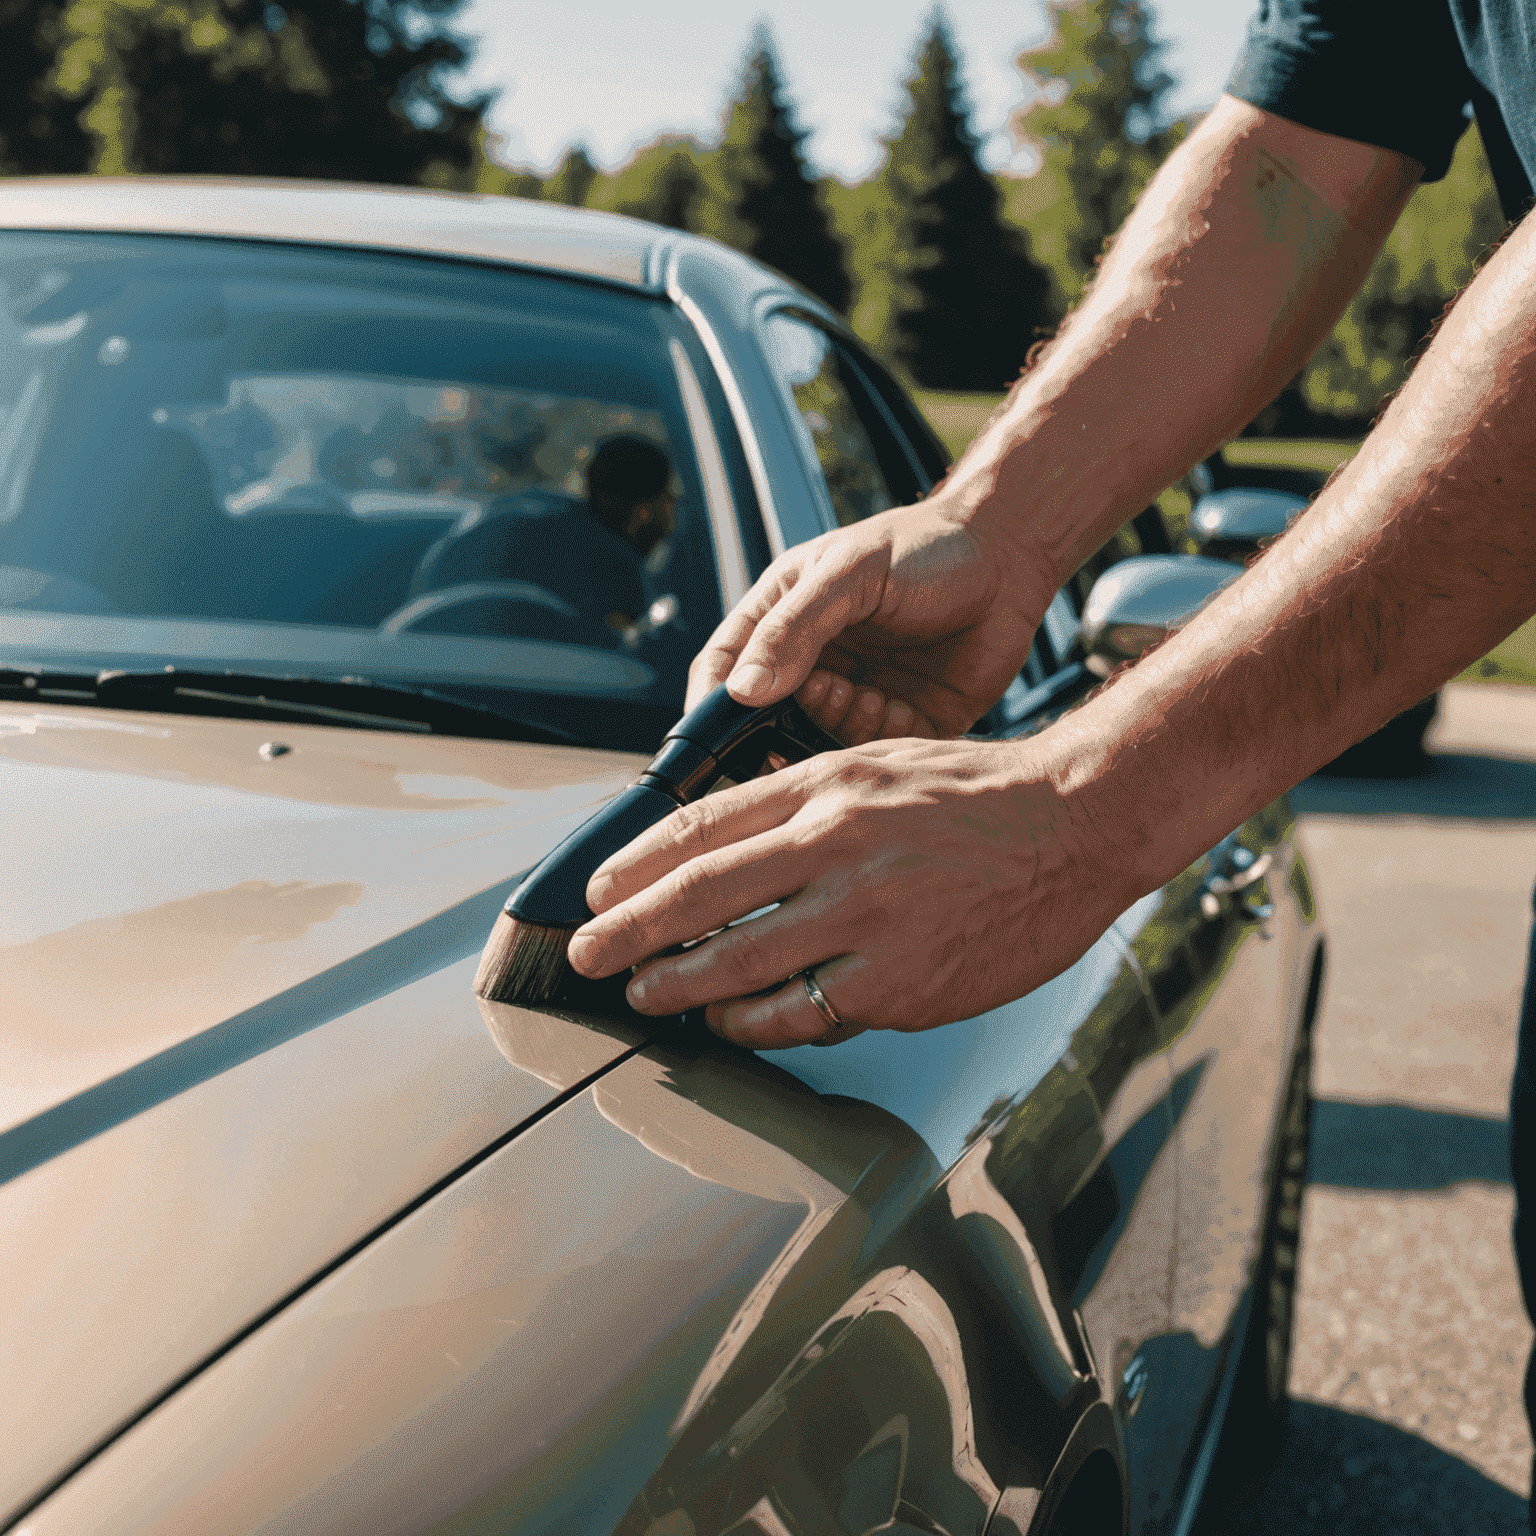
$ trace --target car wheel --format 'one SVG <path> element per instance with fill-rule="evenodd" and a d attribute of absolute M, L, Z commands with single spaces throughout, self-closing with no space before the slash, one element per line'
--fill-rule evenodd
<path fill-rule="evenodd" d="M 1254 1282 L 1254 1300 L 1229 1403 L 1216 1465 L 1221 1469 L 1220 1487 L 1211 1490 L 1221 1500 L 1253 1488 L 1278 1463 L 1286 1425 L 1298 1268 L 1301 1210 L 1307 1175 L 1311 1113 L 1312 1032 L 1310 1022 L 1302 1031 L 1293 1059 L 1280 1127 L 1274 1180 Z"/>

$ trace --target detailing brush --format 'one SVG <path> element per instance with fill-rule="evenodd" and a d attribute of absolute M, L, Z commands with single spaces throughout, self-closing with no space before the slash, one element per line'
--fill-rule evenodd
<path fill-rule="evenodd" d="M 584 897 L 587 883 L 600 864 L 674 810 L 698 799 L 724 778 L 740 782 L 756 776 L 772 754 L 787 764 L 843 745 L 813 723 L 792 698 L 762 708 L 737 703 L 720 684 L 670 731 L 656 757 L 641 776 L 560 844 L 520 884 L 494 925 L 473 983 L 476 994 L 487 1001 L 520 1004 L 553 1002 L 577 979 L 566 959 L 570 937 L 593 916 Z"/>

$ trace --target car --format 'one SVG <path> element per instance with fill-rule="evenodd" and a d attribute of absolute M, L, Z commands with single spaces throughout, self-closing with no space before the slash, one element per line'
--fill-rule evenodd
<path fill-rule="evenodd" d="M 1230 465 L 1220 451 L 1196 466 L 1187 479 L 1193 500 L 1189 520 L 1189 537 L 1199 554 L 1244 564 L 1281 535 L 1322 489 L 1328 477 L 1317 471 Z M 1410 706 L 1317 771 L 1335 777 L 1407 778 L 1424 772 L 1429 766 L 1425 737 L 1440 713 L 1438 692 Z"/>
<path fill-rule="evenodd" d="M 481 947 L 518 877 L 636 774 L 682 707 L 688 658 L 779 551 L 929 491 L 946 457 L 906 393 L 833 311 L 783 277 L 709 240 L 616 216 L 501 198 L 315 184 L 93 178 L 6 182 L 0 208 L 0 794 L 6 862 L 0 1148 L 0 1529 L 14 1533 L 616 1532 L 646 1536 L 898 1531 L 1004 1536 L 1186 1531 L 1211 1481 L 1259 1463 L 1283 1416 L 1324 933 L 1287 802 L 1274 804 L 1124 914 L 1071 970 L 1006 1008 L 919 1035 L 873 1030 L 834 1048 L 745 1053 L 691 1019 L 479 1003 L 470 986 Z M 1095 686 L 1071 589 L 1062 590 L 1016 683 L 978 733 L 1036 731 Z M 1192 597 L 1157 604 L 1155 574 L 1136 586 L 1138 626 L 1173 623 Z M 1088 617 L 1118 633 L 1109 596 Z"/>

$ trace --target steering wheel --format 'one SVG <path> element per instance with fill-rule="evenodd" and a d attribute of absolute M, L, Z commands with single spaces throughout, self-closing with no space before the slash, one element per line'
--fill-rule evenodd
<path fill-rule="evenodd" d="M 380 633 L 396 634 L 412 632 L 490 634 L 591 644 L 600 632 L 592 620 L 558 596 L 528 581 L 488 580 L 461 583 L 414 597 L 388 616 L 379 625 Z M 495 624 L 484 623 L 473 629 L 455 629 L 451 621 L 444 622 L 453 611 L 465 609 L 482 604 L 485 618 L 495 617 Z M 469 615 L 460 613 L 461 624 Z"/>

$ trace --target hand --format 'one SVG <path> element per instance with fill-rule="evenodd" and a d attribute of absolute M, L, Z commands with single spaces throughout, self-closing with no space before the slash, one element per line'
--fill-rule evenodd
<path fill-rule="evenodd" d="M 813 719 L 851 745 L 882 738 L 959 736 L 997 701 L 1022 665 L 1056 583 L 1044 559 L 1028 556 L 996 536 L 983 540 L 939 495 L 913 507 L 894 509 L 794 548 L 774 562 L 711 637 L 690 668 L 689 708 L 722 680 L 741 703 L 768 704 L 795 692 Z"/>
<path fill-rule="evenodd" d="M 1070 766 L 1046 734 L 1023 743 L 890 741 L 823 755 L 713 795 L 673 814 L 596 870 L 586 892 L 595 916 L 570 942 L 569 961 L 583 976 L 607 976 L 640 963 L 628 993 L 639 1012 L 664 1015 L 701 1007 L 714 1031 L 751 1049 L 783 1048 L 827 1036 L 830 1044 L 874 1027 L 914 1031 L 969 1017 L 1021 996 L 1073 964 L 1135 896 L 1095 829 L 1105 819 L 1087 813 L 1083 796 L 1058 790 Z M 795 973 L 809 967 L 846 1027 L 831 1032 Z M 713 931 L 775 901 L 776 910 L 722 932 Z M 708 933 L 715 935 L 682 954 L 648 958 Z"/>

